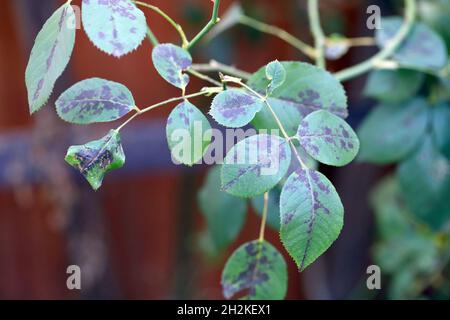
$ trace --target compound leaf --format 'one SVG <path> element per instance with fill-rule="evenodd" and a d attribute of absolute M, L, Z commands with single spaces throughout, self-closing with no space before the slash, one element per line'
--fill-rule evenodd
<path fill-rule="evenodd" d="M 178 46 L 171 44 L 160 44 L 153 49 L 152 54 L 152 61 L 159 75 L 172 85 L 181 89 L 185 88 L 188 84 L 190 79 L 188 75 L 183 72 L 192 65 L 192 58 L 188 51 Z"/>
<path fill-rule="evenodd" d="M 282 190 L 280 200 L 281 224 L 281 230 L 280 234 L 282 242 L 287 250 L 293 258 L 301 271 L 304 269 L 328 249 L 338 236 L 343 226 L 343 217 L 344 209 L 340 199 L 334 187 L 328 179 L 323 175 L 316 171 L 308 169 L 305 170 L 301 169 L 291 174 L 287 180 Z"/>
<path fill-rule="evenodd" d="M 117 120 L 132 110 L 136 108 L 134 99 L 131 92 L 126 87 L 121 84 L 114 82 L 98 78 L 91 78 L 79 82 L 68 89 L 60 96 L 56 102 L 56 109 L 59 116 L 64 120 L 71 123 L 80 124 L 87 124 L 99 122 L 107 122 Z"/>
<path fill-rule="evenodd" d="M 241 141 L 234 146 L 228 153 L 225 158 L 222 168 L 222 189 L 232 195 L 244 197 L 251 197 L 262 194 L 275 186 L 283 177 L 288 170 L 291 158 L 291 151 L 287 141 L 275 135 L 260 134 L 252 136 Z"/>
<path fill-rule="evenodd" d="M 428 116 L 427 104 L 425 100 L 421 98 L 417 98 L 406 103 L 393 105 L 384 104 L 377 106 L 364 120 L 358 130 L 358 135 L 361 142 L 361 148 L 358 158 L 360 161 L 364 161 L 382 164 L 396 162 L 402 159 L 415 150 L 426 129 Z"/>
<path fill-rule="evenodd" d="M 270 79 L 270 83 L 267 89 L 267 94 L 271 94 L 274 90 L 282 85 L 286 79 L 286 71 L 281 63 L 277 60 L 270 62 L 266 67 L 266 76 L 269 81 Z"/>
<path fill-rule="evenodd" d="M 402 192 L 406 202 L 412 213 L 435 229 L 440 229 L 450 222 L 450 203 L 448 200 L 450 196 L 450 165 L 448 160 L 437 149 L 433 142 L 432 135 L 427 135 L 424 139 L 421 147 L 413 156 L 405 160 L 398 168 L 397 175 Z"/>
<path fill-rule="evenodd" d="M 287 289 L 287 267 L 283 257 L 272 245 L 265 241 L 253 241 L 244 244 L 233 253 L 226 264 L 222 274 L 222 285 L 224 297 L 228 299 L 239 293 L 244 293 L 243 299 L 254 300 L 280 300 L 285 297 Z"/>
<path fill-rule="evenodd" d="M 37 36 L 34 44 L 26 70 L 25 77 L 28 94 L 28 98 L 30 113 L 38 111 L 48 100 L 53 90 L 56 81 L 61 75 L 67 66 L 74 48 L 76 29 L 74 25 L 75 17 L 74 11 L 68 1 L 58 9 L 46 22 Z"/>
<path fill-rule="evenodd" d="M 130 0 L 83 0 L 82 5 L 82 19 L 84 28 L 91 42 L 102 51 L 115 57 L 119 58 L 135 50 L 142 42 L 146 35 L 147 29 L 147 25 L 145 17 L 142 11 L 135 6 Z"/>
<path fill-rule="evenodd" d="M 209 114 L 221 125 L 233 128 L 241 127 L 249 123 L 254 118 L 255 114 L 261 110 L 264 106 L 264 103 L 257 97 L 239 89 L 229 89 L 216 95 L 212 102 L 211 108 Z"/>
<path fill-rule="evenodd" d="M 391 103 L 398 103 L 406 100 L 414 96 L 422 86 L 425 78 L 425 74 L 412 70 L 400 69 L 398 70 L 375 70 L 370 73 L 364 91 L 365 96 L 377 99 L 382 102 Z"/>
<path fill-rule="evenodd" d="M 220 166 L 215 166 L 209 170 L 205 183 L 200 190 L 198 194 L 198 203 L 202 213 L 206 219 L 207 225 L 207 234 L 209 239 L 212 243 L 211 247 L 215 253 L 227 247 L 230 243 L 234 241 L 241 231 L 245 221 L 247 210 L 247 204 L 245 199 L 232 196 L 220 190 Z"/>
<path fill-rule="evenodd" d="M 417 22 L 413 26 L 408 36 L 394 54 L 393 59 L 398 62 L 401 66 L 414 69 L 422 70 L 426 69 L 437 70 L 442 69 L 445 65 L 447 61 L 447 51 L 445 43 L 441 36 L 434 31 L 424 23 Z M 376 37 L 377 44 L 383 49 L 395 35 L 401 27 L 403 22 L 401 17 L 382 18 L 381 24 L 382 28 L 377 30 Z"/>
<path fill-rule="evenodd" d="M 342 166 L 347 164 L 353 160 L 357 154 L 359 149 L 359 140 L 352 128 L 342 119 L 326 111 L 320 110 L 312 113 L 305 117 L 300 124 L 297 135 L 301 145 L 311 157 L 325 164 L 337 166 Z"/>
<path fill-rule="evenodd" d="M 282 85 L 273 91 L 268 101 L 286 128 L 289 135 L 294 135 L 302 119 L 311 112 L 319 110 L 326 110 L 345 119 L 348 115 L 347 106 L 347 98 L 344 89 L 338 80 L 329 73 L 321 68 L 306 63 L 296 62 L 280 62 L 286 71 L 286 79 Z M 271 113 L 268 108 L 264 108 L 257 113 L 252 123 L 257 129 L 269 129 L 278 128 Z M 247 84 L 263 95 L 270 82 L 266 76 L 266 68 L 263 67 L 252 75 Z"/>
<path fill-rule="evenodd" d="M 78 170 L 86 179 L 95 191 L 102 185 L 103 179 L 106 173 L 123 166 L 125 162 L 125 155 L 123 151 L 119 132 L 115 130 L 111 130 L 106 136 L 101 139 L 90 142 L 84 145 L 72 146 L 68 149 L 65 161 Z"/>
<path fill-rule="evenodd" d="M 168 144 L 172 154 L 173 159 L 181 163 L 191 166 L 201 160 L 207 149 L 211 141 L 212 136 L 211 127 L 207 119 L 200 110 L 188 101 L 184 101 L 176 106 L 169 115 L 166 127 L 166 133 Z"/>

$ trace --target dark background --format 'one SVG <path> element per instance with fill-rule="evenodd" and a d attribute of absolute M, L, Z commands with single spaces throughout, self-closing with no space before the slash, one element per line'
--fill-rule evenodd
<path fill-rule="evenodd" d="M 128 158 L 125 167 L 109 175 L 99 191 L 93 192 L 88 185 L 63 159 L 68 146 L 102 136 L 112 125 L 72 126 L 58 119 L 53 107 L 54 100 L 32 117 L 28 113 L 24 73 L 34 38 L 45 21 L 63 1 L 49 0 L 3 0 L 0 12 L 0 299 L 88 299 L 121 298 L 130 299 L 221 298 L 220 275 L 226 258 L 240 243 L 256 238 L 260 219 L 251 212 L 239 238 L 221 258 L 213 262 L 203 257 L 199 244 L 199 235 L 204 223 L 196 202 L 196 193 L 202 183 L 206 167 L 185 168 L 172 164 L 165 139 L 165 120 L 171 108 L 159 108 L 124 129 L 124 148 Z M 344 231 L 328 252 L 300 275 L 280 244 L 276 233 L 269 231 L 268 239 L 284 252 L 290 269 L 288 299 L 368 297 L 357 292 L 365 280 L 373 234 L 373 217 L 367 206 L 368 192 L 382 172 L 371 165 L 352 164 L 338 170 L 321 168 L 335 184 L 346 209 Z M 123 83 L 133 92 L 138 106 L 146 106 L 179 94 L 158 76 L 150 61 L 151 46 L 148 40 L 135 52 L 119 60 L 98 51 L 88 40 L 83 30 L 78 30 L 75 49 L 68 69 L 57 83 L 53 99 L 75 82 L 91 77 L 100 77 Z M 206 62 L 211 58 L 252 72 L 273 59 L 308 61 L 305 57 L 278 39 L 238 25 L 208 43 L 200 45 L 193 53 L 196 62 Z M 305 0 L 259 0 L 242 2 L 248 15 L 278 26 L 311 43 Z M 366 28 L 366 7 L 371 4 L 380 4 L 383 16 L 391 13 L 383 1 L 352 1 L 322 0 L 322 21 L 328 33 L 339 32 L 349 36 L 372 35 Z M 193 36 L 209 18 L 212 3 L 208 0 L 146 0 L 162 8 L 184 26 L 189 38 Z M 372 102 L 361 98 L 364 76 L 345 84 L 350 100 L 350 123 L 355 127 Z M 178 42 L 178 37 L 162 18 L 143 9 L 154 32 L 163 42 Z M 354 49 L 342 59 L 329 65 L 332 70 L 337 70 L 367 58 L 375 48 Z M 82 268 L 82 291 L 69 291 L 66 287 L 66 267 L 73 263 Z M 222 0 L 220 12 L 224 12 L 233 1 Z M 199 99 L 198 105 L 207 111 L 208 99 Z M 204 84 L 195 80 L 191 90 L 200 88 Z"/>

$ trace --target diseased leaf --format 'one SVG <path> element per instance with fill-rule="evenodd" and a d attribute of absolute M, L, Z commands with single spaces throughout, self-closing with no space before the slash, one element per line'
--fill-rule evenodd
<path fill-rule="evenodd" d="M 221 125 L 233 128 L 239 128 L 249 123 L 254 118 L 255 114 L 261 110 L 264 106 L 264 103 L 259 98 L 240 89 L 229 89 L 216 95 L 212 102 L 209 114 Z"/>
<path fill-rule="evenodd" d="M 294 136 L 296 133 L 300 122 L 303 117 L 300 113 L 298 107 L 296 103 L 289 102 L 274 98 L 270 97 L 266 99 L 282 123 L 286 131 L 289 136 Z M 259 130 L 268 130 L 277 129 L 279 132 L 279 127 L 274 117 L 269 108 L 263 107 L 260 111 L 256 113 L 251 123 L 253 127 Z M 278 133 L 281 135 L 281 132 Z"/>
<path fill-rule="evenodd" d="M 432 113 L 433 134 L 434 140 L 441 153 L 446 156 L 450 162 L 450 104 L 441 104 L 433 108 Z"/>
<path fill-rule="evenodd" d="M 94 190 L 97 190 L 102 184 L 103 179 L 106 173 L 123 166 L 125 162 L 125 155 L 123 151 L 119 132 L 115 130 L 111 130 L 106 136 L 101 139 L 93 141 L 83 145 L 76 146 L 72 146 L 68 149 L 65 161 L 78 170 L 87 180 Z"/>
<path fill-rule="evenodd" d="M 429 69 L 434 70 L 438 70 L 444 67 L 447 61 L 447 53 L 446 46 L 441 36 L 425 24 L 420 22 L 416 22 L 413 27 L 408 36 L 393 56 L 394 60 L 400 63 L 401 66 L 420 70 Z M 402 25 L 402 18 L 397 17 L 382 18 L 381 25 L 381 29 L 377 30 L 376 35 L 377 44 L 382 48 L 386 46 L 389 42 L 396 34 Z"/>
<path fill-rule="evenodd" d="M 29 109 L 31 114 L 39 110 L 48 100 L 53 90 L 56 81 L 61 75 L 67 66 L 74 48 L 76 29 L 70 22 L 74 22 L 75 16 L 72 6 L 67 2 L 58 9 L 46 22 L 37 36 L 34 44 L 26 70 L 25 77 L 28 94 Z"/>
<path fill-rule="evenodd" d="M 286 71 L 281 63 L 277 60 L 270 62 L 266 67 L 266 76 L 269 81 L 270 79 L 270 83 L 267 89 L 267 93 L 270 94 L 277 88 L 279 87 L 285 82 L 286 78 Z"/>
<path fill-rule="evenodd" d="M 91 78 L 79 82 L 68 89 L 60 96 L 56 102 L 56 109 L 59 116 L 64 120 L 71 123 L 80 124 L 87 124 L 99 122 L 107 122 L 117 120 L 132 110 L 136 108 L 134 99 L 131 92 L 126 87 L 121 84 L 114 82 L 98 78 Z"/>
<path fill-rule="evenodd" d="M 310 169 L 302 170 L 292 173 L 286 182 L 282 190 L 280 200 L 281 222 L 281 229 L 280 236 L 285 247 L 295 261 L 301 272 L 302 271 L 328 249 L 338 236 L 343 226 L 343 217 L 344 209 L 340 199 L 334 187 L 331 183 L 325 176 L 318 172 Z"/>
<path fill-rule="evenodd" d="M 200 110 L 188 101 L 184 101 L 172 110 L 167 121 L 166 133 L 168 144 L 172 154 L 173 159 L 186 165 L 192 166 L 194 164 L 200 161 L 205 153 L 211 141 L 212 136 L 211 127 L 207 119 Z"/>
<path fill-rule="evenodd" d="M 198 203 L 207 223 L 207 233 L 209 238 L 212 243 L 212 247 L 215 254 L 227 247 L 230 243 L 234 241 L 239 234 L 244 224 L 247 211 L 247 204 L 245 199 L 232 196 L 220 190 L 220 166 L 215 166 L 209 170 L 205 183 L 202 187 L 198 194 Z"/>
<path fill-rule="evenodd" d="M 102 51 L 115 57 L 119 58 L 135 50 L 142 42 L 146 36 L 147 28 L 146 20 L 143 12 L 139 9 L 129 0 L 83 0 L 82 5 L 82 19 L 84 28 L 89 38 L 94 45 Z"/>
<path fill-rule="evenodd" d="M 329 112 L 321 110 L 313 112 L 304 118 L 300 124 L 297 135 L 301 145 L 311 157 L 325 164 L 337 166 L 344 166 L 353 160 L 357 154 L 359 149 L 359 142 L 358 138 L 353 130 L 345 121 Z"/>
<path fill-rule="evenodd" d="M 237 294 L 242 293 L 243 299 L 254 300 L 280 300 L 285 297 L 287 289 L 287 267 L 283 257 L 272 245 L 267 242 L 252 241 L 244 244 L 233 253 L 226 264 L 222 274 L 222 287 L 225 298 L 229 299 Z"/>
<path fill-rule="evenodd" d="M 267 222 L 270 227 L 277 231 L 281 230 L 280 229 L 280 216 L 279 201 L 281 189 L 277 186 L 269 191 L 268 211 L 267 218 Z M 264 205 L 264 195 L 261 195 L 251 198 L 251 203 L 253 208 L 258 215 L 262 217 Z"/>
<path fill-rule="evenodd" d="M 260 134 L 245 139 L 236 144 L 228 153 L 225 158 L 222 168 L 222 189 L 232 195 L 244 197 L 251 197 L 262 194 L 275 186 L 283 177 L 288 170 L 291 158 L 291 151 L 287 141 L 277 136 L 273 135 Z"/>
<path fill-rule="evenodd" d="M 192 65 L 192 58 L 188 51 L 182 48 L 172 44 L 160 44 L 153 49 L 152 54 L 152 61 L 157 71 L 161 76 L 163 78 L 172 85 L 181 89 L 185 88 L 188 84 L 190 79 L 188 74 L 182 73 Z"/>
<path fill-rule="evenodd" d="M 431 135 L 427 135 L 423 141 L 422 145 L 418 151 L 412 156 L 404 161 L 398 168 L 397 175 L 403 195 L 408 206 L 413 214 L 436 230 L 441 228 L 450 223 L 450 163 L 437 149 L 433 142 Z"/>
<path fill-rule="evenodd" d="M 361 142 L 361 149 L 358 156 L 358 160 L 382 164 L 396 162 L 404 158 L 415 150 L 426 129 L 428 116 L 428 107 L 426 101 L 420 97 L 402 104 L 392 105 L 385 104 L 376 106 L 364 120 L 358 130 L 358 135 Z"/>
<path fill-rule="evenodd" d="M 393 103 L 398 103 L 406 100 L 414 96 L 419 90 L 424 82 L 425 76 L 424 74 L 416 71 L 403 69 L 397 70 L 375 70 L 370 73 L 369 77 L 364 90 L 364 94 L 368 97 L 377 99 L 382 102 Z"/>
<path fill-rule="evenodd" d="M 318 161 L 311 157 L 301 145 L 299 145 L 299 142 L 295 140 L 291 141 L 293 142 L 298 154 L 302 161 L 306 166 L 307 167 L 311 169 L 317 169 L 319 165 Z M 289 175 L 298 169 L 301 168 L 301 164 L 296 157 L 296 153 L 292 153 L 292 159 L 290 167 L 287 174 Z"/>
<path fill-rule="evenodd" d="M 268 100 L 270 104 L 283 124 L 285 124 L 288 134 L 295 134 L 302 119 L 311 112 L 323 109 L 343 118 L 346 118 L 348 114 L 347 107 L 347 98 L 344 90 L 340 82 L 329 73 L 321 68 L 309 64 L 298 62 L 280 62 L 286 71 L 286 79 L 281 86 L 275 89 Z M 278 128 L 275 123 L 272 115 L 268 108 L 264 108 L 257 113 L 252 123 L 257 129 L 267 129 Z M 252 75 L 247 84 L 263 95 L 270 82 L 266 77 L 265 71 L 265 66 Z"/>

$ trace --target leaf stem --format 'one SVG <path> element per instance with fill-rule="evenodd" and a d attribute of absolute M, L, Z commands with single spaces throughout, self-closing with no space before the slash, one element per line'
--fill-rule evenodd
<path fill-rule="evenodd" d="M 187 72 L 196 77 L 203 80 L 215 85 L 219 86 L 223 85 L 220 82 L 212 78 L 197 71 L 195 69 L 189 68 L 187 71 Z"/>
<path fill-rule="evenodd" d="M 399 47 L 410 31 L 412 27 L 415 20 L 416 12 L 416 0 L 405 0 L 405 16 L 404 21 L 401 27 L 398 32 L 386 45 L 383 49 L 371 58 L 361 63 L 344 70 L 335 73 L 336 78 L 341 81 L 345 81 L 358 76 L 367 72 L 371 70 L 376 65 L 380 62 L 390 57 L 396 50 Z"/>
<path fill-rule="evenodd" d="M 372 46 L 376 45 L 376 43 L 375 38 L 371 37 L 356 37 L 354 38 L 349 38 L 345 39 L 346 44 L 350 47 L 365 46 Z"/>
<path fill-rule="evenodd" d="M 147 26 L 147 36 L 153 47 L 157 46 L 159 43 L 158 39 L 157 38 L 149 26 Z"/>
<path fill-rule="evenodd" d="M 162 10 L 158 7 L 153 5 L 148 4 L 144 2 L 132 0 L 132 2 L 136 4 L 147 8 L 152 10 L 160 15 L 170 23 L 175 29 L 179 34 L 181 38 L 183 48 L 186 48 L 188 44 L 189 43 L 182 27 L 177 23 L 168 15 Z"/>
<path fill-rule="evenodd" d="M 308 14 L 310 22 L 310 28 L 314 37 L 316 58 L 316 65 L 319 67 L 324 68 L 326 67 L 325 54 L 325 46 L 326 38 L 322 29 L 320 22 L 320 16 L 318 0 L 308 0 Z"/>
<path fill-rule="evenodd" d="M 147 112 L 159 107 L 170 103 L 195 97 L 200 96 L 208 95 L 220 92 L 223 89 L 220 87 L 206 87 L 208 88 L 204 88 L 200 91 L 192 94 L 179 96 L 180 97 L 174 97 L 157 103 L 147 107 L 138 111 L 134 114 L 121 125 L 115 131 L 119 131 L 129 123 L 137 117 Z"/>
<path fill-rule="evenodd" d="M 279 38 L 289 44 L 303 53 L 308 57 L 312 59 L 316 58 L 316 50 L 312 47 L 307 44 L 291 34 L 280 28 L 276 26 L 267 24 L 245 15 L 241 15 L 239 22 L 242 24 L 257 30 L 264 33 L 270 34 L 274 36 Z"/>
<path fill-rule="evenodd" d="M 211 60 L 209 63 L 205 64 L 193 64 L 190 68 L 197 71 L 214 72 L 219 71 L 217 72 L 222 72 L 229 75 L 238 77 L 242 79 L 247 80 L 251 77 L 251 73 L 246 72 L 236 68 L 235 67 L 223 64 L 215 60 Z"/>
<path fill-rule="evenodd" d="M 264 204 L 263 208 L 262 217 L 260 228 L 259 238 L 259 242 L 263 242 L 264 241 L 265 231 L 266 222 L 267 220 L 268 210 L 269 192 L 265 192 L 264 195 Z"/>
<path fill-rule="evenodd" d="M 211 18 L 209 21 L 199 33 L 186 45 L 186 49 L 190 49 L 198 43 L 219 21 L 218 14 L 220 4 L 220 0 L 214 0 L 214 4 L 212 12 Z"/>

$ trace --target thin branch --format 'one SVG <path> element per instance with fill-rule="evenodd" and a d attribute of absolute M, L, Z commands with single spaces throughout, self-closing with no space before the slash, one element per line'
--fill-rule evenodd
<path fill-rule="evenodd" d="M 219 86 L 223 85 L 220 82 L 212 78 L 197 71 L 195 69 L 189 68 L 187 71 L 187 72 L 196 77 L 203 80 L 215 85 Z"/>
<path fill-rule="evenodd" d="M 270 193 L 266 192 L 264 194 L 264 204 L 263 208 L 262 217 L 260 228 L 259 238 L 259 242 L 263 242 L 264 241 L 265 229 L 267 218 L 268 212 L 268 208 L 269 194 Z"/>
<path fill-rule="evenodd" d="M 239 22 L 242 24 L 257 30 L 264 33 L 270 34 L 274 36 L 279 38 L 289 44 L 303 53 L 309 58 L 314 59 L 316 55 L 315 49 L 302 41 L 291 34 L 280 28 L 276 26 L 270 25 L 247 16 L 244 15 L 240 17 Z"/>
<path fill-rule="evenodd" d="M 198 43 L 219 21 L 218 14 L 220 4 L 220 0 L 214 0 L 214 4 L 212 13 L 210 21 L 206 24 L 204 28 L 185 46 L 188 50 L 190 49 Z"/>
<path fill-rule="evenodd" d="M 145 3 L 146 2 L 136 1 L 132 0 L 132 2 L 136 4 L 147 8 L 151 10 L 152 10 L 160 15 L 170 23 L 175 29 L 179 34 L 181 38 L 183 48 L 186 48 L 188 44 L 188 41 L 186 36 L 181 26 L 177 23 L 168 15 L 162 10 L 156 6 Z"/>
<path fill-rule="evenodd" d="M 221 72 L 229 75 L 238 77 L 242 79 L 247 80 L 251 77 L 251 73 L 246 72 L 236 68 L 232 66 L 226 65 L 216 61 L 217 60 L 211 60 L 209 63 L 205 64 L 193 64 L 190 68 L 197 71 L 210 72 Z"/>
<path fill-rule="evenodd" d="M 314 37 L 315 44 L 316 62 L 317 67 L 326 68 L 325 53 L 325 42 L 326 38 L 322 29 L 320 22 L 320 14 L 319 9 L 318 0 L 308 0 L 308 12 L 310 23 L 310 28 Z"/>
<path fill-rule="evenodd" d="M 409 33 L 412 27 L 415 20 L 416 12 L 416 0 L 405 0 L 405 18 L 403 23 L 400 29 L 396 35 L 390 40 L 382 50 L 371 58 L 361 63 L 347 69 L 335 73 L 336 78 L 341 81 L 345 81 L 365 73 L 369 71 L 382 61 L 390 57 L 402 43 Z"/>
<path fill-rule="evenodd" d="M 346 44 L 350 47 L 367 46 L 372 46 L 376 45 L 376 43 L 375 38 L 371 37 L 356 37 L 354 38 L 348 38 L 345 40 Z"/>
<path fill-rule="evenodd" d="M 139 116 L 147 112 L 159 107 L 170 103 L 188 99 L 200 96 L 208 95 L 220 92 L 223 89 L 220 87 L 206 87 L 208 88 L 204 88 L 200 91 L 192 94 L 187 95 L 183 95 L 179 97 L 176 97 L 165 100 L 147 107 L 143 109 L 138 111 L 121 125 L 115 131 L 119 131 L 134 119 Z"/>

